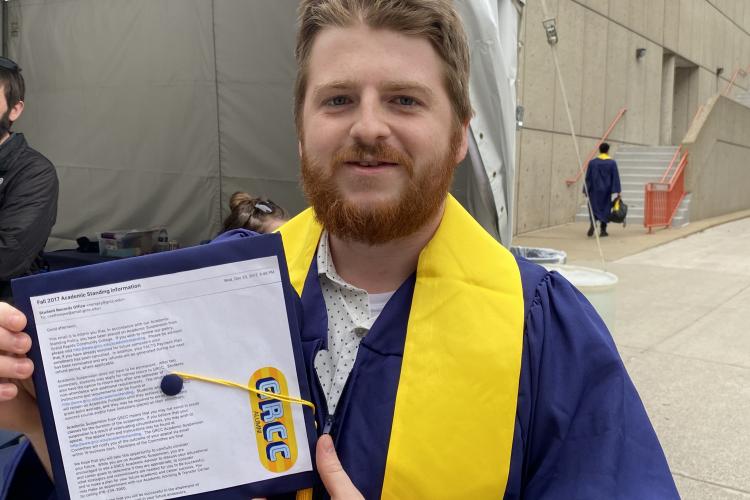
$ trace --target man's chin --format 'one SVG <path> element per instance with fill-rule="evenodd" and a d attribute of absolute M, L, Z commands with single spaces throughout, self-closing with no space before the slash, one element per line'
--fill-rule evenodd
<path fill-rule="evenodd" d="M 342 202 L 347 206 L 356 208 L 357 211 L 365 213 L 381 213 L 385 211 L 392 211 L 398 206 L 401 200 L 396 194 L 387 195 L 371 193 L 363 193 L 349 194 L 342 196 Z"/>
<path fill-rule="evenodd" d="M 401 199 L 391 203 L 380 200 L 366 204 L 355 201 L 337 203 L 335 209 L 320 207 L 324 212 L 319 219 L 330 233 L 344 240 L 373 245 L 381 245 L 408 237 L 421 229 L 434 215 L 438 206 L 429 206 L 421 205 L 413 199 Z"/>

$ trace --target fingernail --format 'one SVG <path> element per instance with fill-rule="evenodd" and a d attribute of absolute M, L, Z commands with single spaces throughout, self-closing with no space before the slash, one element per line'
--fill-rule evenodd
<path fill-rule="evenodd" d="M 33 363 L 28 359 L 19 360 L 16 364 L 16 373 L 18 376 L 25 377 L 29 376 L 33 370 Z"/>
<path fill-rule="evenodd" d="M 17 350 L 22 352 L 26 352 L 28 349 L 29 340 L 28 336 L 24 335 L 17 335 L 14 342 Z"/>
<path fill-rule="evenodd" d="M 4 400 L 12 398 L 15 394 L 15 389 L 11 387 L 6 386 L 2 386 L 1 388 L 0 386 L 0 400 Z"/>
<path fill-rule="evenodd" d="M 332 439 L 329 435 L 325 434 L 320 438 L 323 439 L 323 451 L 327 453 L 333 453 L 334 451 L 334 447 Z"/>
<path fill-rule="evenodd" d="M 18 330 L 22 327 L 25 317 L 20 313 L 16 312 L 10 316 L 10 319 L 14 328 Z"/>

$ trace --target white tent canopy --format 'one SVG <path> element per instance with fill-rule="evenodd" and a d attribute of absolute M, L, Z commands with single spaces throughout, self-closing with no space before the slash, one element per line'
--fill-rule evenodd
<path fill-rule="evenodd" d="M 74 247 L 77 236 L 94 236 L 106 230 L 164 225 L 183 246 L 213 237 L 219 230 L 229 195 L 238 189 L 269 197 L 295 214 L 306 205 L 298 187 L 297 143 L 292 117 L 292 95 L 295 70 L 293 51 L 297 0 L 10 0 L 4 21 L 8 42 L 8 56 L 20 63 L 27 85 L 26 110 L 14 129 L 25 133 L 31 145 L 50 158 L 57 167 L 61 185 L 58 219 L 48 248 Z M 515 148 L 515 84 L 518 15 L 517 0 L 462 0 L 456 2 L 469 33 L 472 61 L 471 95 L 476 114 L 473 120 L 470 157 L 459 170 L 453 192 L 486 228 L 506 245 L 510 245 Z"/>

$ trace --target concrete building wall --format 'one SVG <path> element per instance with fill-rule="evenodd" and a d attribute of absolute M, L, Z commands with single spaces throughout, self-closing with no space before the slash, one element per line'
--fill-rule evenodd
<path fill-rule="evenodd" d="M 683 143 L 685 149 L 689 155 L 689 162 L 686 170 L 685 189 L 693 194 L 690 205 L 690 220 L 697 220 L 736 211 L 750 209 L 750 197 L 748 193 L 750 174 L 750 136 L 747 132 L 750 128 L 750 108 L 723 96 L 716 96 L 708 100 L 705 110 L 687 134 Z"/>
<path fill-rule="evenodd" d="M 556 18 L 559 41 L 556 47 L 581 160 L 585 160 L 621 108 L 627 108 L 627 112 L 608 138 L 615 150 L 619 144 L 654 145 L 681 142 L 698 108 L 718 92 L 724 91 L 737 68 L 750 69 L 750 0 L 545 0 L 548 16 Z M 518 97 L 525 112 L 524 125 L 518 136 L 518 169 L 515 213 L 515 233 L 521 233 L 571 221 L 581 200 L 581 183 L 567 186 L 565 179 L 575 176 L 580 167 L 560 86 L 542 24 L 544 18 L 541 0 L 528 0 L 524 12 L 520 35 Z M 737 91 L 750 88 L 750 70 L 747 75 L 738 77 L 734 85 Z M 643 58 L 635 58 L 638 47 L 647 49 Z M 673 66 L 665 66 L 670 57 Z M 750 137 L 750 127 L 744 131 Z"/>

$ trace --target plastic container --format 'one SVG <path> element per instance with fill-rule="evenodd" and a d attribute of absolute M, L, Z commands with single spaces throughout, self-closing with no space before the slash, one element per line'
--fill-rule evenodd
<path fill-rule="evenodd" d="M 114 230 L 101 233 L 99 237 L 99 252 L 101 256 L 118 257 L 131 257 L 151 253 L 157 250 L 158 235 L 161 231 L 165 231 L 164 227 L 155 227 L 157 228 Z"/>
<path fill-rule="evenodd" d="M 567 257 L 567 255 L 565 251 L 548 248 L 542 248 L 515 246 L 512 246 L 510 250 L 512 254 L 518 257 L 522 257 L 541 265 L 554 264 L 565 264 Z"/>
<path fill-rule="evenodd" d="M 611 332 L 614 331 L 616 311 L 615 294 L 618 278 L 614 274 L 596 269 L 572 265 L 554 265 L 544 265 L 549 271 L 557 271 L 579 290 L 585 296 L 598 312 Z"/>

